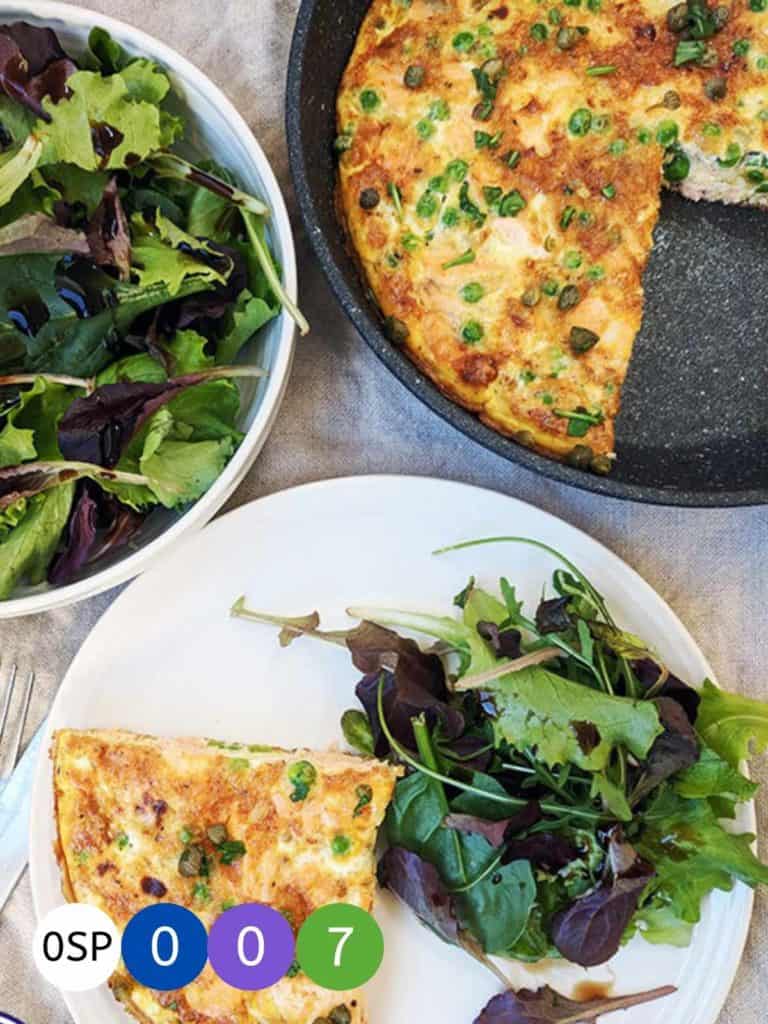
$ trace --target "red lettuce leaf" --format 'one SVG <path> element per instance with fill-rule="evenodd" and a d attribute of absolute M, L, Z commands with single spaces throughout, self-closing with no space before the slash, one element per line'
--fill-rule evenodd
<path fill-rule="evenodd" d="M 604 882 L 589 894 L 582 897 L 552 917 L 552 936 L 554 945 L 567 960 L 585 967 L 596 966 L 606 962 L 618 952 L 625 931 L 638 907 L 641 896 L 655 874 L 654 868 L 640 857 L 626 841 L 621 828 L 614 828 L 609 835 L 609 862 L 614 876 L 612 882 Z"/>
<path fill-rule="evenodd" d="M 377 758 L 386 757 L 389 751 L 389 743 L 381 727 L 378 712 L 378 693 L 380 677 L 384 674 L 382 701 L 387 724 L 394 738 L 408 748 L 414 749 L 415 743 L 411 719 L 424 713 L 430 730 L 440 721 L 443 735 L 448 739 L 455 739 L 464 731 L 465 721 L 461 712 L 448 704 L 449 695 L 442 663 L 436 655 L 423 652 L 414 640 L 401 637 L 392 630 L 365 621 L 346 635 L 346 643 L 356 667 L 367 674 L 357 685 L 356 692 L 370 720 Z"/>
<path fill-rule="evenodd" d="M 574 1001 L 563 996 L 547 986 L 536 991 L 524 990 L 517 992 L 510 990 L 493 997 L 473 1024 L 587 1024 L 606 1014 L 626 1009 L 672 995 L 677 991 L 671 986 L 633 995 L 600 998 L 583 1002 Z"/>
<path fill-rule="evenodd" d="M 77 486 L 77 491 L 65 532 L 63 549 L 59 552 L 49 568 L 48 577 L 49 582 L 56 585 L 68 584 L 89 563 L 95 561 L 108 551 L 115 549 L 126 543 L 144 521 L 145 516 L 123 505 L 115 498 L 105 492 L 90 480 L 80 480 Z"/>
<path fill-rule="evenodd" d="M 573 624 L 567 609 L 571 599 L 568 595 L 543 601 L 539 605 L 536 612 L 535 620 L 537 629 L 541 634 L 564 632 L 571 628 Z"/>
<path fill-rule="evenodd" d="M 50 115 L 44 110 L 41 100 L 49 95 L 55 103 L 67 95 L 67 79 L 78 69 L 75 63 L 69 59 L 60 45 L 55 33 L 50 29 L 36 27 L 24 22 L 18 22 L 0 29 L 0 87 L 8 97 L 24 106 L 44 121 L 50 121 Z"/>
<path fill-rule="evenodd" d="M 130 278 L 131 260 L 131 241 L 127 221 L 118 190 L 116 178 L 113 177 L 105 188 L 102 199 L 88 225 L 87 238 L 91 254 L 97 266 L 117 268 L 119 279 L 126 282 Z"/>
<path fill-rule="evenodd" d="M 666 680 L 656 693 L 657 696 L 669 697 L 677 701 L 684 709 L 691 723 L 695 725 L 701 700 L 700 694 L 688 684 L 670 673 Z M 646 693 L 657 686 L 662 670 L 658 664 L 649 658 L 632 660 L 631 668 Z"/>
<path fill-rule="evenodd" d="M 414 853 L 399 847 L 393 847 L 386 851 L 378 865 L 378 878 L 381 885 L 387 888 L 413 911 L 421 922 L 437 934 L 443 941 L 456 945 L 460 944 L 458 924 L 454 914 L 451 896 L 441 879 L 437 869 Z"/>
<path fill-rule="evenodd" d="M 160 383 L 138 382 L 121 382 L 103 385 L 87 396 L 76 399 L 68 408 L 59 423 L 58 432 L 59 447 L 65 459 L 93 464 L 109 468 L 116 466 L 125 448 L 142 424 L 156 411 L 186 389 L 211 379 L 234 376 L 236 372 L 231 368 L 221 367 L 185 375 Z"/>
<path fill-rule="evenodd" d="M 495 623 L 487 621 L 480 621 L 477 625 L 477 632 L 491 647 L 495 655 L 500 658 L 518 659 L 522 653 L 521 644 L 522 636 L 519 630 L 511 629 L 500 630 L 499 626 Z"/>
<path fill-rule="evenodd" d="M 540 832 L 521 839 L 513 839 L 509 842 L 505 851 L 502 863 L 506 864 L 518 860 L 528 860 L 535 866 L 551 872 L 557 872 L 582 856 L 582 851 L 572 842 L 564 836 L 550 832 Z"/>
<path fill-rule="evenodd" d="M 532 801 L 515 816 L 495 821 L 491 821 L 472 814 L 454 813 L 447 815 L 443 823 L 445 827 L 469 834 L 478 834 L 482 836 L 493 846 L 497 848 L 505 844 L 509 837 L 532 827 L 541 819 L 541 810 L 537 801 Z"/>
<path fill-rule="evenodd" d="M 659 717 L 664 730 L 651 747 L 645 767 L 632 793 L 631 804 L 636 804 L 671 776 L 690 767 L 698 761 L 700 754 L 698 738 L 683 706 L 671 697 L 662 697 L 654 700 L 659 712 Z"/>

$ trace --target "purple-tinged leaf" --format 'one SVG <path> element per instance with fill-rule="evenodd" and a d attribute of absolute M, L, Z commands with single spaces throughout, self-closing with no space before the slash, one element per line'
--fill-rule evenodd
<path fill-rule="evenodd" d="M 554 945 L 565 958 L 584 967 L 596 966 L 606 962 L 618 952 L 625 931 L 637 909 L 642 894 L 655 874 L 653 867 L 641 858 L 625 839 L 622 828 L 616 826 L 609 835 L 609 860 L 613 873 L 613 882 L 603 882 L 591 893 L 578 899 L 569 907 L 555 915 L 552 921 L 552 934 Z"/>
<path fill-rule="evenodd" d="M 582 857 L 583 853 L 576 845 L 564 836 L 550 832 L 538 832 L 525 838 L 509 840 L 502 863 L 508 863 L 518 860 L 526 860 L 536 867 L 552 872 L 556 872 Z"/>
<path fill-rule="evenodd" d="M 577 741 L 582 752 L 588 757 L 599 745 L 601 741 L 600 733 L 596 726 L 592 723 L 584 721 L 574 721 L 570 723 L 576 735 Z"/>
<path fill-rule="evenodd" d="M 543 601 L 539 605 L 536 612 L 535 621 L 537 629 L 541 634 L 563 632 L 571 628 L 573 624 L 567 609 L 571 599 L 568 595 Z"/>
<path fill-rule="evenodd" d="M 104 267 L 115 267 L 121 281 L 128 281 L 130 277 L 131 263 L 131 241 L 127 221 L 118 190 L 116 178 L 112 178 L 105 188 L 101 201 L 88 225 L 87 232 L 87 239 L 91 254 L 97 265 Z"/>
<path fill-rule="evenodd" d="M 11 99 L 21 104 L 45 121 L 50 121 L 50 115 L 44 110 L 41 100 L 49 95 L 56 103 L 67 94 L 66 80 L 78 69 L 63 51 L 54 32 L 49 29 L 39 28 L 23 22 L 18 22 L 0 29 L 0 89 Z"/>
<path fill-rule="evenodd" d="M 670 696 L 655 699 L 664 732 L 655 740 L 649 754 L 645 768 L 632 793 L 631 802 L 634 805 L 643 799 L 664 781 L 673 775 L 690 767 L 698 761 L 700 754 L 700 748 L 696 733 L 683 706 Z"/>
<path fill-rule="evenodd" d="M 415 744 L 411 719 L 424 713 L 430 730 L 440 721 L 443 735 L 449 740 L 460 736 L 466 723 L 461 712 L 448 704 L 448 694 L 442 662 L 436 655 L 423 652 L 414 640 L 401 637 L 392 630 L 365 621 L 346 635 L 346 643 L 356 667 L 367 674 L 358 684 L 356 692 L 368 715 L 374 736 L 376 757 L 385 757 L 389 751 L 389 743 L 381 727 L 378 712 L 378 692 L 380 675 L 384 673 L 382 701 L 387 724 L 395 739 L 412 750 Z"/>
<path fill-rule="evenodd" d="M 464 833 L 481 835 L 493 846 L 497 848 L 503 845 L 509 838 L 522 831 L 529 829 L 541 819 L 541 810 L 537 801 L 532 801 L 515 816 L 496 821 L 492 821 L 470 814 L 451 813 L 445 818 L 443 823 L 445 827 Z"/>
<path fill-rule="evenodd" d="M 0 229 L 0 256 L 37 253 L 60 254 L 73 253 L 88 256 L 90 249 L 83 233 L 60 225 L 53 219 L 41 213 L 29 213 Z"/>
<path fill-rule="evenodd" d="M 58 433 L 59 446 L 64 458 L 112 468 L 117 464 L 124 449 L 144 422 L 155 412 L 185 390 L 212 379 L 262 375 L 262 371 L 249 367 L 216 367 L 181 376 L 161 383 L 137 382 L 121 382 L 102 385 L 86 396 L 76 399 L 69 407 L 59 422 Z"/>
<path fill-rule="evenodd" d="M 696 723 L 701 697 L 699 693 L 688 684 L 672 674 L 668 674 L 665 681 L 659 686 L 662 669 L 656 662 L 649 658 L 635 660 L 631 661 L 631 668 L 646 694 L 653 689 L 655 696 L 669 697 L 678 702 L 684 709 L 689 720 L 692 724 Z"/>
<path fill-rule="evenodd" d="M 495 623 L 487 621 L 480 621 L 477 625 L 477 633 L 490 645 L 496 657 L 516 659 L 522 656 L 521 641 L 522 637 L 520 631 L 512 628 L 503 630 Z"/>
<path fill-rule="evenodd" d="M 400 847 L 393 847 L 386 851 L 378 866 L 378 878 L 381 885 L 387 888 L 413 911 L 422 923 L 429 927 L 445 942 L 460 945 L 458 924 L 454 914 L 451 896 L 433 865 L 422 859 L 418 855 Z"/>
<path fill-rule="evenodd" d="M 563 996 L 547 986 L 536 991 L 524 990 L 517 992 L 509 990 L 492 998 L 473 1024 L 588 1024 L 606 1014 L 651 1002 L 674 994 L 677 990 L 672 985 L 637 994 L 621 996 L 608 996 L 583 1002 L 574 1001 Z"/>
<path fill-rule="evenodd" d="M 0 469 L 0 509 L 4 509 L 23 498 L 28 498 L 78 477 L 78 472 L 59 463 L 42 463 L 38 462 Z"/>
<path fill-rule="evenodd" d="M 78 483 L 77 495 L 73 504 L 64 537 L 64 548 L 56 557 L 49 568 L 48 579 L 52 584 L 61 585 L 68 583 L 88 564 L 95 561 L 108 551 L 118 548 L 128 541 L 144 520 L 145 516 L 125 506 L 89 480 L 83 480 Z"/>

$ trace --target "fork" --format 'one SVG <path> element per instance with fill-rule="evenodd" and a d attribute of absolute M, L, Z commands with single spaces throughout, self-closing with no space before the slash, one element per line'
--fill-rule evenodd
<path fill-rule="evenodd" d="M 35 681 L 35 674 L 32 670 L 28 675 L 22 689 L 15 728 L 8 731 L 12 733 L 8 747 L 4 752 L 4 740 L 7 744 L 6 730 L 9 724 L 10 714 L 17 682 L 18 666 L 13 663 L 4 692 L 0 709 L 0 776 L 0 794 L 4 790 L 18 761 Z"/>
<path fill-rule="evenodd" d="M 28 858 L 28 830 L 33 776 L 45 729 L 44 721 L 20 758 L 22 744 L 35 682 L 35 673 L 30 671 L 22 684 L 18 685 L 18 669 L 15 663 L 11 668 L 4 690 L 0 685 L 0 912 L 7 902 L 26 866 Z"/>

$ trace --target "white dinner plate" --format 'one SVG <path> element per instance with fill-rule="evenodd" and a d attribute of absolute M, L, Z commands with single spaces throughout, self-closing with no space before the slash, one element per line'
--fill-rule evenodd
<path fill-rule="evenodd" d="M 602 591 L 620 624 L 650 641 L 675 673 L 696 684 L 712 672 L 700 650 L 672 611 L 638 575 L 603 546 L 563 522 L 513 498 L 455 483 L 404 477 L 358 477 L 307 485 L 268 497 L 229 513 L 177 548 L 118 597 L 91 634 L 67 673 L 51 715 L 50 728 L 120 728 L 167 736 L 208 736 L 234 741 L 320 748 L 340 742 L 339 715 L 356 702 L 353 691 L 359 676 L 343 649 L 303 639 L 281 650 L 274 630 L 227 616 L 232 600 L 244 593 L 252 607 L 280 614 L 302 615 L 317 608 L 330 629 L 349 624 L 344 609 L 351 605 L 394 606 L 450 614 L 452 598 L 474 574 L 481 585 L 493 588 L 502 574 L 518 585 L 521 596 L 535 605 L 556 564 L 546 553 L 515 545 L 488 546 L 435 557 L 432 550 L 455 541 L 512 533 L 536 538 L 560 550 L 580 567 Z M 675 984 L 675 996 L 617 1015 L 617 1024 L 715 1024 L 742 955 L 752 907 L 752 891 L 739 884 L 731 894 L 715 893 L 709 900 L 690 949 L 654 947 L 637 938 L 607 966 L 587 972 L 572 966 L 515 968 L 514 981 L 532 988 L 548 982 L 567 994 L 583 978 L 612 981 L 616 994 Z M 459 950 L 444 945 L 384 893 L 376 906 L 387 944 L 383 967 L 369 987 L 370 1023 L 470 1024 L 499 986 L 491 975 Z M 41 758 L 32 809 L 31 873 L 38 917 L 63 902 L 53 849 L 54 829 L 50 763 Z M 118 1024 L 127 1018 L 106 988 L 66 997 L 77 1024 Z M 744 807 L 738 824 L 742 830 L 755 830 L 753 808 Z"/>

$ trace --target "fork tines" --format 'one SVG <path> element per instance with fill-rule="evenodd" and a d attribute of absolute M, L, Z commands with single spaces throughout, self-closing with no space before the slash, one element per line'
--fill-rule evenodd
<path fill-rule="evenodd" d="M 13 663 L 0 700 L 0 785 L 10 776 L 18 760 L 22 743 L 35 680 L 34 671 L 29 673 L 21 687 L 21 691 L 16 701 L 13 700 L 17 689 L 17 665 Z M 14 702 L 17 706 L 16 715 L 12 714 Z M 15 725 L 11 726 L 11 720 L 15 717 Z"/>

